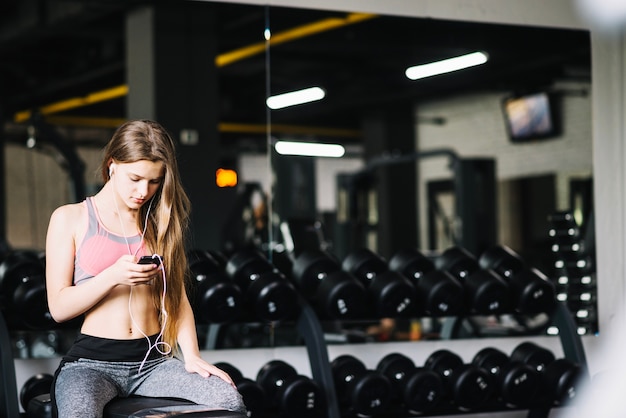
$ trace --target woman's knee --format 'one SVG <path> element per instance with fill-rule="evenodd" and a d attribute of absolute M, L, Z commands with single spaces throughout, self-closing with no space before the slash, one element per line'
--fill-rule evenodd
<path fill-rule="evenodd" d="M 228 383 L 224 381 L 225 386 L 216 396 L 222 403 L 222 407 L 229 410 L 234 411 L 245 413 L 247 412 L 242 396 L 239 391 Z M 217 377 L 213 376 L 210 378 L 217 379 L 221 379 Z"/>
<path fill-rule="evenodd" d="M 246 408 L 241 395 L 236 388 L 216 376 L 210 376 L 206 381 L 210 390 L 204 393 L 209 395 L 205 400 L 199 403 L 205 403 L 211 406 L 237 412 L 246 413 Z"/>
<path fill-rule="evenodd" d="M 212 407 L 245 413 L 246 409 L 241 396 L 237 389 L 227 382 L 215 375 L 205 378 L 197 374 L 186 371 L 182 362 L 175 358 L 159 365 L 141 384 L 137 389 L 135 393 L 142 396 L 175 397 L 189 400 L 195 403 Z"/>

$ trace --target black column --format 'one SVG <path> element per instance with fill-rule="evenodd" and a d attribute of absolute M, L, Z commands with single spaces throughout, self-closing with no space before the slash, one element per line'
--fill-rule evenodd
<path fill-rule="evenodd" d="M 456 214 L 460 221 L 460 227 L 458 231 L 458 244 L 478 257 L 484 251 L 497 243 L 497 222 L 496 171 L 496 163 L 494 158 L 468 158 L 459 160 L 455 180 Z"/>
<path fill-rule="evenodd" d="M 201 2 L 180 2 L 175 5 L 159 5 L 141 8 L 130 13 L 127 19 L 127 74 L 129 87 L 128 114 L 129 118 L 152 118 L 163 124 L 177 141 L 180 171 L 185 188 L 192 202 L 191 241 L 190 245 L 196 248 L 218 249 L 221 228 L 229 202 L 234 196 L 233 190 L 218 189 L 215 183 L 215 173 L 219 165 L 220 153 L 218 126 L 218 100 L 217 71 L 214 61 L 217 52 L 215 29 L 215 9 L 213 4 Z"/>
<path fill-rule="evenodd" d="M 377 243 L 378 247 L 377 251 L 381 256 L 389 257 L 398 249 L 408 247 L 417 247 L 418 243 L 417 214 L 417 172 L 416 167 L 417 161 L 382 166 L 373 171 L 374 177 L 373 189 L 376 193 L 378 214 Z M 415 153 L 415 142 L 414 109 L 410 104 L 404 103 L 397 106 L 375 112 L 365 119 L 362 126 L 365 148 L 366 159 L 370 160 L 391 153 L 402 155 Z"/>
<path fill-rule="evenodd" d="M 0 253 L 9 249 L 7 231 L 6 206 L 7 208 L 6 183 L 7 179 L 5 161 L 5 136 L 4 132 L 0 132 L 0 186 Z M 0 104 L 0 121 L 4 121 L 4 112 L 2 107 Z M 4 130 L 4 124 L 1 125 L 0 129 Z"/>

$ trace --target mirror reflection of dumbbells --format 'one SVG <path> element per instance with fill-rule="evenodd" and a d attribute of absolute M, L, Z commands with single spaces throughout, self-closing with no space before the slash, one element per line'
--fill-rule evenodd
<path fill-rule="evenodd" d="M 253 319 L 271 322 L 292 319 L 296 317 L 299 311 L 298 296 L 296 290 L 289 280 L 261 253 L 255 250 L 242 250 L 229 257 L 225 269 L 227 274 L 242 291 L 244 296 L 244 306 Z"/>
<path fill-rule="evenodd" d="M 355 277 L 349 273 L 342 270 L 340 262 L 330 254 L 320 251 L 307 250 L 301 253 L 295 260 L 292 266 L 292 277 L 301 293 L 309 302 L 318 315 L 324 319 L 353 319 L 362 317 L 366 302 L 366 293 L 364 285 Z"/>
<path fill-rule="evenodd" d="M 536 400 L 539 404 L 548 406 L 557 405 L 563 405 L 568 403 L 575 399 L 581 386 L 586 380 L 585 372 L 580 365 L 569 359 L 565 358 L 556 358 L 553 352 L 530 341 L 519 343 L 512 352 L 510 356 L 511 361 L 521 362 L 529 365 L 540 373 L 542 377 L 539 393 L 541 396 Z"/>
<path fill-rule="evenodd" d="M 261 417 L 265 414 L 267 406 L 265 389 L 264 390 L 259 383 L 247 377 L 245 377 L 239 369 L 230 363 L 226 362 L 217 362 L 214 365 L 229 374 L 242 397 L 248 413 L 248 417 L 252 418 L 257 417 Z"/>
<path fill-rule="evenodd" d="M 224 272 L 225 261 L 218 257 L 219 255 L 211 252 L 196 249 L 188 252 L 187 257 L 192 279 L 193 308 L 198 322 L 205 323 L 226 323 L 238 319 L 243 309 L 242 304 L 242 291 Z"/>
<path fill-rule="evenodd" d="M 322 390 L 314 380 L 306 376 L 299 374 L 295 368 L 283 360 L 271 360 L 261 367 L 257 374 L 256 381 L 263 389 L 267 396 L 268 408 L 274 412 L 269 416 L 289 418 L 299 417 L 306 418 L 323 418 L 326 414 L 326 402 Z"/>
<path fill-rule="evenodd" d="M 440 316 L 456 315 L 465 312 L 464 288 L 459 280 L 446 271 L 436 269 L 434 262 L 416 249 L 403 249 L 396 252 L 389 261 L 389 268 L 402 274 L 412 281 L 416 289 L 416 304 L 418 308 L 414 311 L 417 315 Z"/>
<path fill-rule="evenodd" d="M 510 287 L 504 280 L 492 270 L 481 268 L 476 257 L 464 248 L 456 246 L 449 248 L 439 255 L 435 260 L 437 268 L 448 272 L 458 279 L 463 284 L 467 308 L 470 314 L 487 315 L 509 312 L 511 303 Z"/>
<path fill-rule="evenodd" d="M 409 279 L 397 272 L 389 269 L 387 262 L 379 255 L 368 249 L 362 248 L 348 254 L 342 261 L 342 269 L 352 274 L 360 280 L 366 286 L 369 301 L 372 305 L 373 311 L 370 315 L 381 318 L 407 317 L 414 313 L 416 306 L 416 300 L 415 288 Z"/>
<path fill-rule="evenodd" d="M 11 338 L 13 346 L 14 357 L 23 359 L 34 358 L 48 358 L 57 357 L 63 349 L 63 335 L 59 330 L 33 331 L 17 331 L 13 332 Z"/>
<path fill-rule="evenodd" d="M 525 314 L 551 313 L 556 305 L 556 286 L 538 269 L 529 267 L 515 251 L 505 246 L 495 246 L 482 253 L 479 259 L 479 265 L 484 269 L 491 269 L 509 283 L 513 300 L 513 308 L 516 313 Z"/>
<path fill-rule="evenodd" d="M 466 364 L 458 354 L 446 349 L 439 349 L 429 355 L 425 362 L 424 367 L 437 373 L 442 379 L 444 383 L 444 400 L 461 410 L 469 411 L 478 409 L 486 404 L 494 391 L 494 385 L 488 373 L 484 370 L 471 363 Z"/>
<path fill-rule="evenodd" d="M 385 375 L 375 370 L 367 369 L 364 363 L 352 355 L 346 354 L 337 357 L 330 363 L 338 402 L 341 409 L 351 414 L 370 416 L 386 412 L 390 405 L 392 390 L 391 382 Z"/>
<path fill-rule="evenodd" d="M 403 407 L 403 412 L 416 413 L 425 413 L 434 409 L 439 403 L 443 396 L 444 392 L 443 381 L 440 375 L 433 371 L 421 367 L 417 367 L 413 361 L 406 355 L 399 353 L 390 353 L 381 359 L 377 366 L 376 370 L 388 378 L 392 385 L 391 404 Z"/>

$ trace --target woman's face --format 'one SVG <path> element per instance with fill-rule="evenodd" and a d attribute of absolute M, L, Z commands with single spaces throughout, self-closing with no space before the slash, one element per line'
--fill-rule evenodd
<path fill-rule="evenodd" d="M 133 163 L 111 163 L 112 174 L 111 178 L 119 199 L 121 199 L 130 209 L 139 209 L 142 205 L 153 197 L 162 183 L 165 172 L 165 168 L 163 162 L 153 162 L 145 160 L 141 160 Z"/>

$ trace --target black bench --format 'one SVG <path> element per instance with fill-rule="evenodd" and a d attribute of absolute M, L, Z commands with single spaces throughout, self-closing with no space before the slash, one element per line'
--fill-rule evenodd
<path fill-rule="evenodd" d="M 219 409 L 209 408 L 205 406 L 195 404 L 186 400 L 170 398 L 156 398 L 132 396 L 127 398 L 116 398 L 107 404 L 104 411 L 104 418 L 168 418 L 172 417 L 201 418 L 246 418 L 246 415 L 236 412 Z M 32 399 L 28 406 L 27 417 L 50 418 L 52 414 L 49 394 L 43 394 Z"/>
<path fill-rule="evenodd" d="M 127 398 L 117 398 L 108 403 L 103 414 L 105 418 L 139 418 L 148 417 L 152 418 L 181 417 L 191 417 L 198 418 L 202 417 L 211 418 L 246 418 L 247 416 L 241 413 L 219 409 L 208 408 L 205 406 L 195 404 L 189 401 L 179 399 L 138 397 L 131 396 Z"/>

